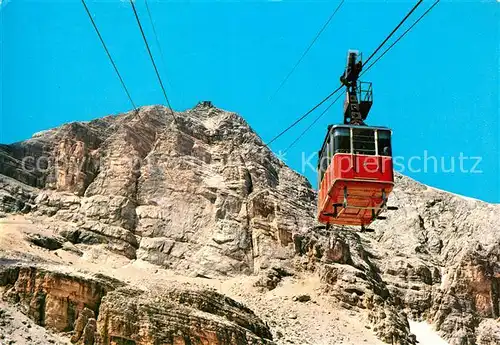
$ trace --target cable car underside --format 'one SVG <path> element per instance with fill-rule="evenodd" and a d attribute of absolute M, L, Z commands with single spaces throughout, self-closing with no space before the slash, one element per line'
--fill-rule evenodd
<path fill-rule="evenodd" d="M 380 215 L 383 211 L 397 209 L 387 205 L 388 197 L 393 188 L 394 182 L 391 141 L 391 129 L 384 127 L 370 127 L 364 123 L 372 106 L 373 100 L 372 84 L 368 82 L 362 82 L 358 80 L 363 64 L 356 51 L 349 51 L 346 68 L 340 79 L 342 84 L 346 87 L 346 99 L 344 103 L 344 124 L 329 126 L 322 148 L 319 152 L 318 171 L 319 190 L 318 197 L 318 220 L 329 227 L 331 224 L 361 226 L 362 231 L 368 230 L 367 226 L 377 219 L 386 219 Z"/>

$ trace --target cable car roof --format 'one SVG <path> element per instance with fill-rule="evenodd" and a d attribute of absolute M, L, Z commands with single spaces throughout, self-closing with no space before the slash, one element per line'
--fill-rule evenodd
<path fill-rule="evenodd" d="M 328 127 L 328 131 L 326 135 L 320 150 L 319 149 L 319 153 L 322 151 L 332 131 L 333 130 L 337 128 L 352 128 L 362 129 L 383 130 L 387 130 L 391 132 L 392 135 L 392 131 L 390 128 L 381 126 L 374 126 L 358 125 L 340 124 L 336 124 L 334 125 L 329 125 Z"/>
<path fill-rule="evenodd" d="M 374 126 L 358 125 L 338 124 L 334 125 L 329 125 L 329 131 L 336 128 L 356 128 L 363 129 L 390 130 L 392 133 L 392 131 L 390 128 L 381 126 Z"/>

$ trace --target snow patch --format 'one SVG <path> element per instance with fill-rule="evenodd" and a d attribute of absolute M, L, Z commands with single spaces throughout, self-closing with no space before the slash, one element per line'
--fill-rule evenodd
<path fill-rule="evenodd" d="M 207 187 L 212 188 L 216 188 L 220 189 L 224 188 L 224 181 L 222 176 L 218 175 L 212 175 L 214 176 L 209 176 L 205 177 L 203 181 L 206 185 Z"/>
<path fill-rule="evenodd" d="M 483 202 L 484 204 L 484 201 L 474 198 L 450 192 L 450 191 L 440 189 L 435 187 L 427 186 L 427 188 L 435 191 L 442 192 L 458 197 L 464 199 L 468 201 L 479 202 Z"/>
<path fill-rule="evenodd" d="M 441 280 L 440 289 L 443 290 L 447 284 L 448 282 L 448 275 L 445 270 L 446 269 L 442 268 L 440 269 L 441 273 Z"/>
<path fill-rule="evenodd" d="M 439 336 L 437 332 L 433 328 L 430 324 L 424 321 L 418 322 L 409 320 L 410 327 L 410 331 L 415 335 L 419 345 L 449 345 L 449 343 Z"/>

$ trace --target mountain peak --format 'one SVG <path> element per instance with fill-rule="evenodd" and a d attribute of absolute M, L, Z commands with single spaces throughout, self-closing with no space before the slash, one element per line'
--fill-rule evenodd
<path fill-rule="evenodd" d="M 309 326 L 317 322 L 330 331 L 335 321 L 327 312 L 357 315 L 368 322 L 379 339 L 400 344 L 415 344 L 407 319 L 431 321 L 451 343 L 494 344 L 491 319 L 499 317 L 500 251 L 499 206 L 465 199 L 428 187 L 399 174 L 389 202 L 399 210 L 387 214 L 387 220 L 373 222 L 374 233 L 358 233 L 356 228 L 334 227 L 330 232 L 316 222 L 316 193 L 304 177 L 290 169 L 271 152 L 240 115 L 201 102 L 193 108 L 175 113 L 176 123 L 169 109 L 160 105 L 146 106 L 134 111 L 85 122 L 74 122 L 40 133 L 26 141 L 0 147 L 0 210 L 6 218 L 5 227 L 13 247 L 3 254 L 11 262 L 38 262 L 36 268 L 18 267 L 1 277 L 0 281 L 25 280 L 31 277 L 38 283 L 55 262 L 69 272 L 84 269 L 94 274 L 105 273 L 121 283 L 106 284 L 89 304 L 85 296 L 74 294 L 75 315 L 88 315 L 81 323 L 104 329 L 113 326 L 117 333 L 107 336 L 133 340 L 137 345 L 165 342 L 169 335 L 146 326 L 141 332 L 127 333 L 123 314 L 145 326 L 136 314 L 121 310 L 118 305 L 126 302 L 130 310 L 152 310 L 165 330 L 193 308 L 202 310 L 195 324 L 204 326 L 182 329 L 186 336 L 199 342 L 212 319 L 217 320 L 217 338 L 226 330 L 238 338 L 251 340 L 207 342 L 220 345 L 238 344 L 335 343 L 340 331 L 316 332 Z M 64 310 L 51 307 L 19 288 L 16 292 L 19 302 L 31 306 L 37 303 L 51 320 L 66 320 L 62 328 L 78 332 Z M 206 291 L 198 292 L 182 286 L 178 292 L 168 292 L 165 286 L 193 278 L 193 284 L 207 284 L 222 293 L 239 292 L 233 296 L 252 306 L 258 316 L 237 302 Z M 84 282 L 72 276 L 63 276 L 70 286 L 85 292 L 96 280 Z M 161 305 L 180 304 L 171 320 L 154 308 L 157 299 Z M 319 303 L 317 311 L 307 297 L 281 298 L 294 289 L 303 289 Z M 349 323 L 361 335 L 353 344 L 370 337 L 366 328 Z M 35 247 L 43 247 L 58 254 L 49 257 Z M 49 302 L 59 292 L 46 290 Z M 270 329 L 259 317 L 270 319 Z M 106 324 L 117 315 L 116 325 Z M 21 282 L 13 281 L 11 286 L 24 286 Z M 91 321 L 96 314 L 107 317 Z M 222 292 L 223 285 L 232 287 Z"/>

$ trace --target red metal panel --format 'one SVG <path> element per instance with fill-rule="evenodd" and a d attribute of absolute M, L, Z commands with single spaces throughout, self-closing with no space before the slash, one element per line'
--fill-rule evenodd
<path fill-rule="evenodd" d="M 323 223 L 346 225 L 369 225 L 372 221 L 372 212 L 378 214 L 383 202 L 382 191 L 388 196 L 393 187 L 393 166 L 391 157 L 347 154 L 336 154 L 328 167 L 320 184 L 318 204 L 318 220 Z M 337 206 L 337 217 L 333 217 L 335 204 L 342 205 L 344 201 L 344 188 L 347 188 L 347 209 L 342 206 Z"/>
<path fill-rule="evenodd" d="M 385 181 L 393 181 L 393 173 L 392 158 L 387 156 L 353 155 L 355 154 L 337 154 L 333 157 L 333 161 L 327 170 L 333 169 L 334 179 L 342 178 L 345 179 L 351 179 L 355 178 L 360 179 L 365 179 Z"/>

